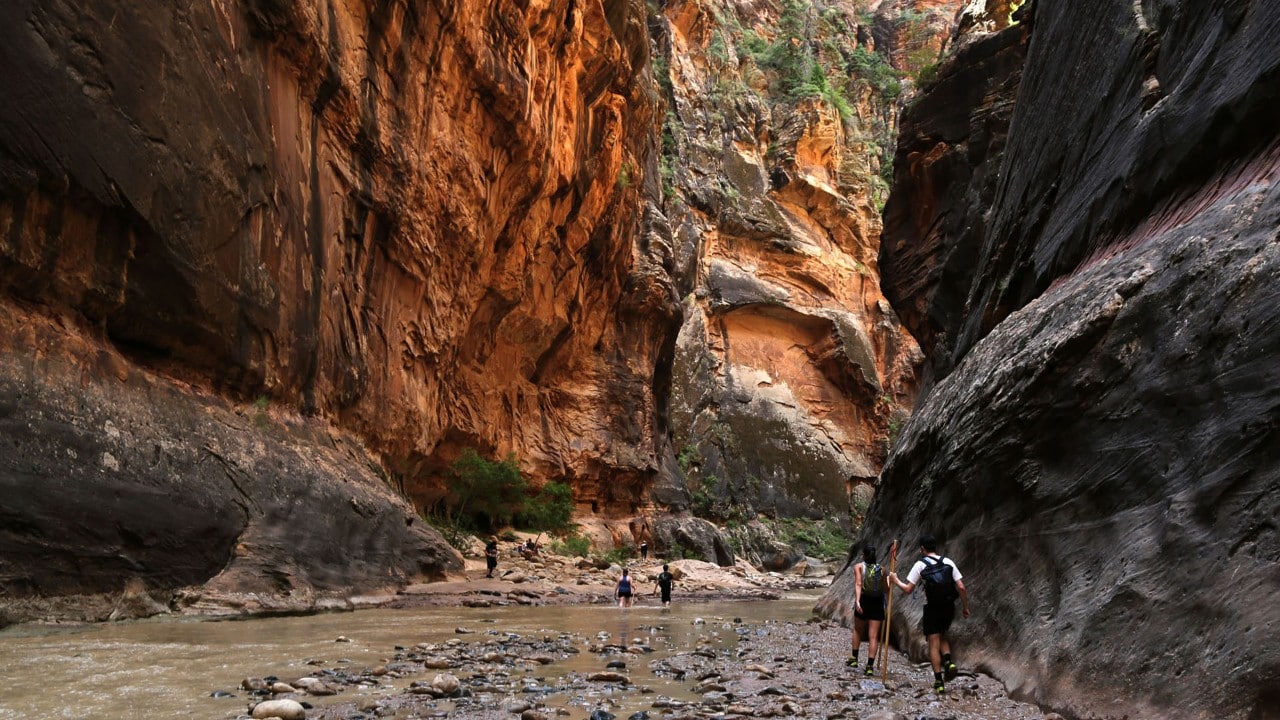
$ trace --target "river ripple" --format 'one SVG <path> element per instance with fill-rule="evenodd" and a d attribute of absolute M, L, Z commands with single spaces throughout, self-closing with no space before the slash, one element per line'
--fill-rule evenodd
<path fill-rule="evenodd" d="M 237 686 L 246 676 L 276 675 L 287 681 L 309 674 L 317 668 L 307 661 L 324 661 L 323 667 L 363 668 L 382 664 L 393 655 L 393 647 L 444 641 L 456 637 L 471 641 L 476 635 L 455 635 L 455 628 L 466 627 L 480 634 L 492 629 L 520 634 L 571 632 L 593 639 L 598 632 L 607 631 L 614 639 L 643 637 L 655 651 L 630 662 L 632 681 L 674 698 L 689 697 L 688 685 L 650 674 L 647 662 L 695 648 L 699 636 L 710 636 L 716 644 L 736 644 L 737 636 L 721 619 L 741 618 L 748 622 L 801 620 L 809 616 L 818 594 L 804 592 L 780 600 L 684 604 L 677 602 L 668 610 L 643 605 L 624 610 L 609 606 L 377 609 L 299 617 L 219 621 L 172 619 L 73 627 L 23 626 L 0 632 L 0 720 L 39 718 L 105 718 L 124 720 L 163 717 L 233 718 L 244 712 L 249 696 Z M 545 677 L 602 669 L 601 657 L 585 652 L 546 667 Z M 397 693 L 418 677 L 399 679 L 368 693 Z M 350 692 L 330 698 L 306 698 L 315 705 L 353 700 Z M 229 691 L 235 698 L 212 698 L 214 691 Z M 351 639 L 350 643 L 335 643 L 339 635 Z M 706 625 L 694 625 L 696 618 L 706 618 Z"/>

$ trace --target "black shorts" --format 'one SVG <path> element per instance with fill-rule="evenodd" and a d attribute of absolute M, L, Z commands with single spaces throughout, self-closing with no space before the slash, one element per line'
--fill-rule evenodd
<path fill-rule="evenodd" d="M 632 596 L 632 592 L 628 591 L 624 592 L 619 592 L 618 595 L 619 598 L 631 598 Z"/>
<path fill-rule="evenodd" d="M 670 602 L 671 598 L 671 589 L 661 589 L 660 593 L 662 602 Z"/>
<path fill-rule="evenodd" d="M 922 629 L 925 636 L 944 633 L 950 628 L 954 618 L 955 610 L 954 602 L 943 604 L 925 604 L 922 620 Z"/>
<path fill-rule="evenodd" d="M 885 600 L 882 595 L 878 599 L 862 598 L 861 603 L 862 610 L 861 614 L 855 611 L 855 617 L 865 620 L 872 621 L 883 621 L 885 618 Z"/>
<path fill-rule="evenodd" d="M 488 570 L 494 570 L 497 566 L 497 558 L 493 557 L 486 557 L 486 562 Z"/>

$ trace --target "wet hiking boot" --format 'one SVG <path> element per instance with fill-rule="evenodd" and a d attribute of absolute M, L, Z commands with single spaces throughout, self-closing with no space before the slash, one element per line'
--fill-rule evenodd
<path fill-rule="evenodd" d="M 945 683 L 941 680 L 936 680 L 934 683 L 934 692 L 939 695 L 945 694 Z"/>
<path fill-rule="evenodd" d="M 850 656 L 845 663 L 846 666 L 852 668 L 856 668 L 858 664 L 857 656 Z"/>
<path fill-rule="evenodd" d="M 866 664 L 864 674 L 866 676 L 874 676 L 874 668 L 872 664 Z"/>
<path fill-rule="evenodd" d="M 948 661 L 944 667 L 944 672 L 946 673 L 946 677 L 949 679 L 956 677 L 958 670 L 957 666 L 953 661 Z"/>

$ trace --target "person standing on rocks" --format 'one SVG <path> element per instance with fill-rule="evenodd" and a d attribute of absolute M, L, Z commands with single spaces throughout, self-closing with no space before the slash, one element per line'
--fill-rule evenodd
<path fill-rule="evenodd" d="M 632 606 L 632 597 L 633 593 L 632 582 L 627 569 L 623 569 L 622 574 L 615 588 L 615 597 L 617 598 L 619 607 L 626 608 Z"/>
<path fill-rule="evenodd" d="M 671 599 L 671 592 L 674 580 L 674 575 L 669 572 L 669 566 L 665 563 L 662 567 L 662 572 L 657 576 L 654 594 L 661 592 L 661 602 L 664 607 L 669 607 Z"/>
<path fill-rule="evenodd" d="M 492 578 L 497 565 L 498 557 L 498 543 L 496 537 L 491 536 L 485 547 L 485 555 L 487 570 L 486 578 Z"/>
<path fill-rule="evenodd" d="M 647 560 L 648 552 L 648 545 L 647 541 L 642 541 L 639 546 L 640 555 L 642 560 Z"/>
<path fill-rule="evenodd" d="M 940 556 L 937 552 L 937 540 L 930 534 L 926 533 L 920 537 L 922 556 L 910 569 L 907 582 L 903 583 L 895 573 L 890 573 L 890 580 L 906 593 L 910 595 L 922 580 L 925 588 L 926 604 L 923 611 L 922 628 L 928 642 L 931 663 L 935 678 L 934 689 L 939 695 L 945 692 L 944 674 L 953 675 L 958 668 L 952 659 L 950 642 L 944 637 L 954 618 L 955 610 L 954 601 L 961 598 L 964 618 L 970 617 L 970 606 L 967 591 L 958 568 L 951 559 Z"/>
<path fill-rule="evenodd" d="M 857 668 L 862 636 L 868 637 L 869 649 L 864 674 L 870 676 L 874 674 L 874 665 L 879 645 L 880 627 L 885 618 L 886 593 L 889 588 L 883 567 L 876 563 L 876 547 L 868 543 L 862 549 L 863 561 L 854 565 L 854 620 L 851 635 L 851 654 L 845 665 L 852 668 Z"/>

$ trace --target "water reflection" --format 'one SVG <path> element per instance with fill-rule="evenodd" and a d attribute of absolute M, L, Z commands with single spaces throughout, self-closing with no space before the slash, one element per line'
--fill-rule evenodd
<path fill-rule="evenodd" d="M 68 628 L 19 627 L 0 632 L 0 720 L 97 717 L 123 720 L 178 716 L 232 718 L 244 711 L 249 698 L 238 686 L 243 677 L 273 675 L 289 680 L 309 674 L 318 667 L 371 668 L 389 661 L 396 645 L 482 639 L 487 632 L 557 635 L 563 631 L 581 635 L 586 643 L 649 647 L 652 653 L 599 655 L 586 650 L 544 667 L 531 680 L 547 686 L 570 672 L 589 673 L 603 670 L 610 660 L 624 660 L 633 684 L 651 686 L 657 694 L 690 699 L 689 684 L 650 672 L 649 661 L 704 646 L 721 647 L 738 641 L 731 619 L 738 617 L 751 622 L 807 619 L 817 596 L 802 594 L 775 601 L 673 605 L 670 609 L 645 605 L 622 610 L 612 605 L 551 607 L 429 608 L 410 610 L 365 610 L 352 613 L 216 622 L 173 619 Z M 358 697 L 400 692 L 413 678 L 404 678 L 387 687 L 348 692 L 332 698 L 307 698 L 314 704 L 350 701 Z M 632 697 L 637 709 L 645 709 L 651 700 Z M 226 691 L 237 697 L 211 698 L 214 691 Z M 456 628 L 473 629 L 475 635 L 457 635 Z M 341 635 L 351 642 L 334 642 Z"/>

